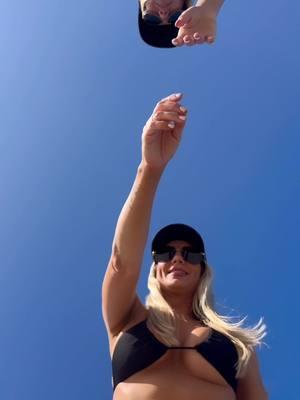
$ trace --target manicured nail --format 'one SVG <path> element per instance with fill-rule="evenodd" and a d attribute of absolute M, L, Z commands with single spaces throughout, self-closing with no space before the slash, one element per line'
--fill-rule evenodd
<path fill-rule="evenodd" d="M 187 113 L 187 109 L 185 107 L 181 106 L 180 105 L 180 110 L 185 113 L 186 111 Z"/>
<path fill-rule="evenodd" d="M 184 120 L 186 120 L 186 116 L 184 116 L 181 115 L 180 114 L 179 119 Z"/>
<path fill-rule="evenodd" d="M 168 123 L 168 127 L 173 129 L 175 127 L 175 123 L 176 122 L 172 121 Z"/>
<path fill-rule="evenodd" d="M 176 100 L 181 97 L 181 93 L 177 93 L 170 96 L 171 101 L 172 100 Z"/>

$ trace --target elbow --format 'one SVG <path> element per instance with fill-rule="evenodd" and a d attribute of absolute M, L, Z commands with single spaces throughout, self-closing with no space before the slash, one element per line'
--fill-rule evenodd
<path fill-rule="evenodd" d="M 124 260 L 124 256 L 121 256 L 119 249 L 115 246 L 114 245 L 113 249 L 109 263 L 109 269 L 115 274 L 121 275 L 124 276 L 131 276 L 134 272 L 134 267 L 133 269 L 131 264 L 130 266 L 128 261 Z"/>
<path fill-rule="evenodd" d="M 122 264 L 119 250 L 116 244 L 114 243 L 113 245 L 111 257 L 109 263 L 109 264 L 114 272 L 120 272 L 122 269 Z"/>

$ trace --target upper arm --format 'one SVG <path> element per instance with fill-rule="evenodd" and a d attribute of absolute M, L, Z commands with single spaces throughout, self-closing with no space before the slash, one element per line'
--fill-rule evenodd
<path fill-rule="evenodd" d="M 139 276 L 139 272 L 134 272 L 124 266 L 120 265 L 120 258 L 116 255 L 113 254 L 108 265 L 103 282 L 102 289 L 102 309 L 103 317 L 108 333 L 113 336 L 117 335 L 129 321 L 132 314 L 133 309 L 143 309 L 144 307 L 137 296 L 136 289 Z"/>
<path fill-rule="evenodd" d="M 254 351 L 252 352 L 246 371 L 245 375 L 243 377 L 239 378 L 237 390 L 237 400 L 268 400 L 268 395 L 264 387 L 260 373 L 259 368 L 258 360 L 256 355 Z"/>

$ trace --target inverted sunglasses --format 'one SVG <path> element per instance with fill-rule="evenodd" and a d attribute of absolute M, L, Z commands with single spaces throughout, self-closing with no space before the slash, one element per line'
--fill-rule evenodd
<path fill-rule="evenodd" d="M 195 264 L 206 263 L 206 258 L 205 253 L 196 251 L 192 248 L 188 247 L 183 247 L 180 251 L 182 258 L 186 261 L 191 264 Z M 177 251 L 176 248 L 169 246 L 166 247 L 158 251 L 152 251 L 152 256 L 155 263 L 162 262 L 168 262 L 172 260 L 175 255 Z"/>
<path fill-rule="evenodd" d="M 146 23 L 153 25 L 158 25 L 163 24 L 163 23 L 162 19 L 158 16 L 150 13 L 146 13 L 143 18 Z M 168 22 L 170 24 L 174 24 L 182 13 L 182 10 L 177 10 L 169 15 Z"/>

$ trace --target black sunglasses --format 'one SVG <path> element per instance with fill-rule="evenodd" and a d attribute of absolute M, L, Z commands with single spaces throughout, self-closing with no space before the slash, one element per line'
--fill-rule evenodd
<path fill-rule="evenodd" d="M 149 24 L 154 25 L 159 25 L 163 23 L 163 22 L 159 16 L 150 13 L 146 13 L 143 18 L 144 21 Z M 174 24 L 182 13 L 182 10 L 178 10 L 170 14 L 168 21 L 169 24 Z"/>
<path fill-rule="evenodd" d="M 185 261 L 186 261 L 191 264 L 199 264 L 203 263 L 206 264 L 206 258 L 205 253 L 197 251 L 190 247 L 185 247 L 181 249 L 181 255 Z M 176 253 L 176 249 L 175 248 L 170 246 L 166 246 L 166 247 L 160 250 L 156 251 L 152 251 L 152 253 L 153 259 L 155 263 L 162 262 L 168 262 L 172 260 Z"/>

